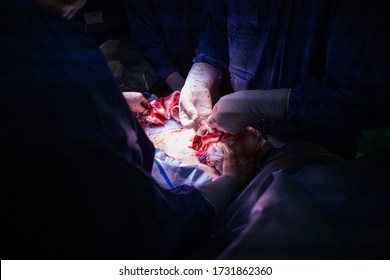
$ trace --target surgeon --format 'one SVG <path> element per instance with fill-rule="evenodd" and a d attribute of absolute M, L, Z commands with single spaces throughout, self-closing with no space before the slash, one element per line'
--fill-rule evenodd
<path fill-rule="evenodd" d="M 149 61 L 153 68 L 158 79 L 165 83 L 169 88 L 170 93 L 177 90 L 180 91 L 184 84 L 185 79 L 192 65 L 192 59 L 194 57 L 199 35 L 206 22 L 206 18 L 203 13 L 203 0 L 126 0 L 126 8 L 128 20 L 133 40 L 137 43 L 145 57 Z"/>
<path fill-rule="evenodd" d="M 267 134 L 293 138 L 318 143 L 346 159 L 355 157 L 362 130 L 386 127 L 390 126 L 390 116 L 388 107 L 390 103 L 389 74 L 389 23 L 385 16 L 385 1 L 373 1 L 332 0 L 328 1 L 294 0 L 264 0 L 256 1 L 242 0 L 206 1 L 208 24 L 201 36 L 192 68 L 181 91 L 180 104 L 180 114 L 182 125 L 195 129 L 198 135 L 217 129 L 232 133 L 240 132 L 248 125 L 253 125 Z M 218 88 L 223 76 L 223 69 L 229 70 L 233 92 L 219 99 L 213 109 L 212 97 L 219 94 Z"/>
<path fill-rule="evenodd" d="M 3 165 L 1 189 L 2 193 L 2 237 L 1 253 L 3 259 L 153 259 L 182 258 L 208 236 L 208 227 L 218 211 L 226 206 L 232 196 L 248 178 L 226 145 L 218 144 L 225 157 L 223 175 L 213 182 L 196 189 L 190 186 L 179 186 L 173 191 L 162 190 L 150 176 L 155 149 L 129 109 L 101 52 L 79 23 L 68 20 L 84 4 L 85 0 L 3 0 L 0 4 L 0 96 L 2 137 L 0 143 Z"/>

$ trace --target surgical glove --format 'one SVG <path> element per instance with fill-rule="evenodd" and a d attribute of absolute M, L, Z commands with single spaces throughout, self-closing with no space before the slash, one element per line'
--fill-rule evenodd
<path fill-rule="evenodd" d="M 182 125 L 186 128 L 194 128 L 196 135 L 203 135 L 206 131 L 206 122 L 212 111 L 212 97 L 211 95 L 218 91 L 218 88 L 220 84 L 220 79 L 218 71 L 215 68 L 208 64 L 199 62 L 200 63 L 194 63 L 188 75 L 180 94 L 179 107 L 180 120 Z"/>
<path fill-rule="evenodd" d="M 287 116 L 287 112 L 290 89 L 288 88 L 281 88 L 283 89 L 265 90 L 244 90 L 235 92 L 222 97 L 215 105 L 213 109 L 213 114 L 207 119 L 207 125 L 211 128 L 220 130 L 228 133 L 235 134 L 243 131 L 248 126 L 252 124 L 259 119 L 270 119 L 285 120 Z"/>
<path fill-rule="evenodd" d="M 120 61 L 114 60 L 107 62 L 108 66 L 110 69 L 113 75 L 116 79 L 118 79 L 122 77 L 124 68 Z"/>
<path fill-rule="evenodd" d="M 177 72 L 174 72 L 170 75 L 169 75 L 165 82 L 172 91 L 172 92 L 177 91 L 181 91 L 182 87 L 183 88 L 185 81 L 183 77 Z"/>
<path fill-rule="evenodd" d="M 216 144 L 218 149 L 223 153 L 223 170 L 222 175 L 215 180 L 209 183 L 199 186 L 198 190 L 216 209 L 218 211 L 224 208 L 228 203 L 231 199 L 235 193 L 242 185 L 244 181 L 237 161 L 232 150 L 224 143 L 220 142 Z"/>
<path fill-rule="evenodd" d="M 123 92 L 123 96 L 124 96 L 129 107 L 131 111 L 133 111 L 135 113 L 143 113 L 147 110 L 149 109 L 149 104 L 147 100 L 143 95 L 142 93 L 138 92 Z"/>
<path fill-rule="evenodd" d="M 222 152 L 223 154 L 222 175 L 224 175 L 232 177 L 237 177 L 241 175 L 240 169 L 239 167 L 239 163 L 236 158 L 233 151 L 226 143 L 225 143 L 220 142 L 216 143 L 216 148 Z"/>

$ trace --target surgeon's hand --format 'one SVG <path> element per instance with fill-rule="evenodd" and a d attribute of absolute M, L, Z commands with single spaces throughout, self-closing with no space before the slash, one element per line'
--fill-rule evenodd
<path fill-rule="evenodd" d="M 243 131 L 248 126 L 252 124 L 257 120 L 266 118 L 271 119 L 285 120 L 287 116 L 288 101 L 290 92 L 290 89 L 286 88 L 270 90 L 246 90 L 238 91 L 222 97 L 214 106 L 212 114 L 207 120 L 207 124 L 210 128 L 220 130 L 228 133 L 235 134 Z"/>
<path fill-rule="evenodd" d="M 231 177 L 239 177 L 241 174 L 241 169 L 238 161 L 234 154 L 233 150 L 226 144 L 221 142 L 219 142 L 215 144 L 216 148 L 216 149 L 220 150 L 223 154 L 223 156 L 222 175 L 225 175 Z"/>
<path fill-rule="evenodd" d="M 222 168 L 222 175 L 227 176 L 239 184 L 243 183 L 249 179 L 253 174 L 256 162 L 253 160 L 244 159 L 235 153 L 232 148 L 225 143 L 219 142 L 215 144 L 219 147 L 217 148 L 222 150 L 224 157 Z"/>
<path fill-rule="evenodd" d="M 143 95 L 142 93 L 138 92 L 123 92 L 123 96 L 124 96 L 131 111 L 133 111 L 135 113 L 143 113 L 147 110 L 149 109 L 149 104 L 147 100 Z"/>
<path fill-rule="evenodd" d="M 210 90 L 204 87 L 198 86 L 195 88 L 183 88 L 180 95 L 179 108 L 179 112 L 180 120 L 182 124 L 185 128 L 193 128 L 196 134 L 200 136 L 206 133 L 206 124 L 207 118 L 211 115 L 212 111 L 212 104 Z"/>
<path fill-rule="evenodd" d="M 210 65 L 205 63 L 195 63 L 192 67 L 188 75 L 180 94 L 179 107 L 179 112 L 181 124 L 186 128 L 194 128 L 196 135 L 203 135 L 207 130 L 206 122 L 212 111 L 212 91 L 215 91 L 219 84 L 219 74 L 217 70 Z"/>
<path fill-rule="evenodd" d="M 252 174 L 253 169 L 248 169 L 248 165 L 241 165 L 239 160 L 235 157 L 234 153 L 230 147 L 224 143 L 220 142 L 216 144 L 216 148 L 222 152 L 224 160 L 223 161 L 222 175 L 214 181 L 200 186 L 198 189 L 202 194 L 215 208 L 218 211 L 226 207 L 233 196 L 244 184 L 249 179 Z"/>

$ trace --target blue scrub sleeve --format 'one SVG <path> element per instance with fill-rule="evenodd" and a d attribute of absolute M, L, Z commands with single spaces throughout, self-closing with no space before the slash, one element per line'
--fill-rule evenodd
<path fill-rule="evenodd" d="M 83 216 L 88 225 L 86 232 L 88 237 L 89 255 L 96 257 L 107 258 L 108 255 L 126 259 L 168 259 L 172 258 L 176 259 L 185 257 L 199 246 L 208 238 L 210 225 L 215 215 L 215 210 L 194 187 L 186 186 L 179 186 L 174 191 L 165 190 L 158 186 L 148 174 L 138 167 L 113 156 L 103 167 L 99 164 L 102 170 L 101 175 L 94 175 L 89 172 L 94 170 L 92 162 L 84 162 L 86 167 L 83 172 L 84 183 L 82 188 L 88 196 L 85 202 L 88 209 L 83 209 L 82 204 L 76 206 L 81 207 L 79 214 Z M 60 223 L 59 231 L 66 225 Z"/>
<path fill-rule="evenodd" d="M 154 69 L 157 77 L 165 81 L 167 77 L 178 69 L 174 64 L 170 53 L 166 45 L 160 20 L 160 16 L 164 16 L 159 14 L 158 5 L 153 2 L 155 1 L 145 0 L 128 0 L 126 3 L 126 11 L 128 22 L 130 26 L 130 32 L 132 37 L 142 51 L 146 59 L 150 62 Z M 171 15 L 165 15 L 174 18 L 174 13 Z"/>
<path fill-rule="evenodd" d="M 196 56 L 193 60 L 194 63 L 199 62 L 207 63 L 211 65 L 222 73 L 227 69 L 228 61 L 228 45 L 226 29 L 226 15 L 224 9 L 224 5 L 221 0 L 213 1 L 205 0 L 205 13 L 207 17 L 207 23 L 199 38 L 198 45 L 196 51 Z"/>
<path fill-rule="evenodd" d="M 2 253 L 10 259 L 153 259 L 182 258 L 208 236 L 208 227 L 215 214 L 214 208 L 193 187 L 183 186 L 172 192 L 161 189 L 150 176 L 154 152 L 153 146 L 129 109 L 105 60 L 93 39 L 86 34 L 82 25 L 66 19 L 32 2 L 20 0 L 5 0 L 0 3 L 0 26 L 4 27 L 0 42 L 0 122 L 5 135 L 0 138 L 2 160 L 7 163 L 2 178 L 2 206 L 4 234 Z"/>
<path fill-rule="evenodd" d="M 291 92 L 288 113 L 288 122 L 291 128 L 296 131 L 308 129 L 314 131 L 321 128 L 326 131 L 333 130 L 345 133 L 352 133 L 366 129 L 390 126 L 390 116 L 388 112 L 388 104 L 390 104 L 390 97 L 389 93 L 390 83 L 388 71 L 384 64 L 390 62 L 390 56 L 387 50 L 390 46 L 389 40 L 387 35 L 390 29 L 384 14 L 381 4 L 364 1 L 357 3 L 343 0 L 330 26 L 329 35 L 327 43 L 327 53 L 325 65 L 325 72 L 322 78 L 306 78 L 296 85 Z"/>
<path fill-rule="evenodd" d="M 234 90 L 249 89 L 260 89 L 291 88 L 287 121 L 262 120 L 261 128 L 265 133 L 280 136 L 293 137 L 321 144 L 346 158 L 354 157 L 363 130 L 390 126 L 390 116 L 388 111 L 390 84 L 388 66 L 390 59 L 388 50 L 390 46 L 388 33 L 390 28 L 385 11 L 386 2 L 352 1 L 348 0 L 319 2 L 301 1 L 302 9 L 293 1 L 251 1 L 238 3 L 233 1 L 208 1 L 209 20 L 207 28 L 200 38 L 195 62 L 206 62 L 221 70 L 228 65 Z M 311 16 L 304 17 L 305 12 Z M 230 61 L 225 59 L 229 55 Z"/>

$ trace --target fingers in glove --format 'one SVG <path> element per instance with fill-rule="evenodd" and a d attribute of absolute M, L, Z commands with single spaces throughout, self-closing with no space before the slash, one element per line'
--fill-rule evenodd
<path fill-rule="evenodd" d="M 214 117 L 214 115 L 211 115 L 207 120 L 206 124 L 209 129 L 212 130 L 217 130 L 225 132 L 228 132 L 224 130 L 222 126 L 219 125 L 219 124 Z"/>
<path fill-rule="evenodd" d="M 234 177 L 237 176 L 237 170 L 238 172 L 237 166 L 237 162 L 233 152 L 230 148 L 226 143 L 218 142 L 216 145 L 216 149 L 218 149 L 222 151 L 224 160 L 223 163 L 223 174 L 226 175 Z"/>
<path fill-rule="evenodd" d="M 149 109 L 149 104 L 146 98 L 139 92 L 123 92 L 123 96 L 124 96 L 129 107 L 131 111 L 133 111 L 135 113 L 143 113 L 147 110 Z"/>
<path fill-rule="evenodd" d="M 195 127 L 195 123 L 189 116 L 185 111 L 179 111 L 179 115 L 181 124 L 186 128 L 193 128 Z"/>
<path fill-rule="evenodd" d="M 146 109 L 149 109 L 149 105 L 148 101 L 144 98 L 145 99 L 141 100 L 141 105 L 144 109 L 148 110 Z"/>
<path fill-rule="evenodd" d="M 208 127 L 234 135 L 240 133 L 244 131 L 248 125 L 245 121 L 240 118 L 240 116 L 233 116 L 223 115 L 218 113 L 212 115 L 207 119 L 207 123 Z M 221 119 L 221 121 L 217 120 Z"/>
<path fill-rule="evenodd" d="M 195 125 L 199 117 L 199 115 L 194 105 L 190 102 L 183 101 L 179 103 L 179 113 L 181 124 L 186 128 L 193 128 Z"/>
<path fill-rule="evenodd" d="M 252 120 L 248 120 L 247 115 L 245 109 L 241 109 L 245 106 L 240 105 L 240 100 L 231 97 L 235 94 L 231 94 L 222 97 L 214 106 L 212 110 L 212 114 L 208 117 L 207 123 L 209 127 L 232 134 L 237 134 L 245 130 L 246 127 L 250 124 Z"/>
<path fill-rule="evenodd" d="M 205 135 L 208 131 L 206 126 L 204 125 L 199 124 L 201 123 L 197 123 L 194 128 L 195 133 L 197 136 L 201 136 Z"/>
<path fill-rule="evenodd" d="M 206 125 L 209 132 L 212 133 L 216 130 L 227 132 L 223 130 L 223 129 L 216 120 L 214 116 L 216 112 L 218 107 L 218 103 L 216 104 L 215 104 L 212 110 L 212 114 L 207 118 Z"/>
<path fill-rule="evenodd" d="M 216 129 L 213 128 L 209 126 L 207 120 L 205 126 L 205 127 L 208 133 L 212 133 L 216 132 Z"/>

